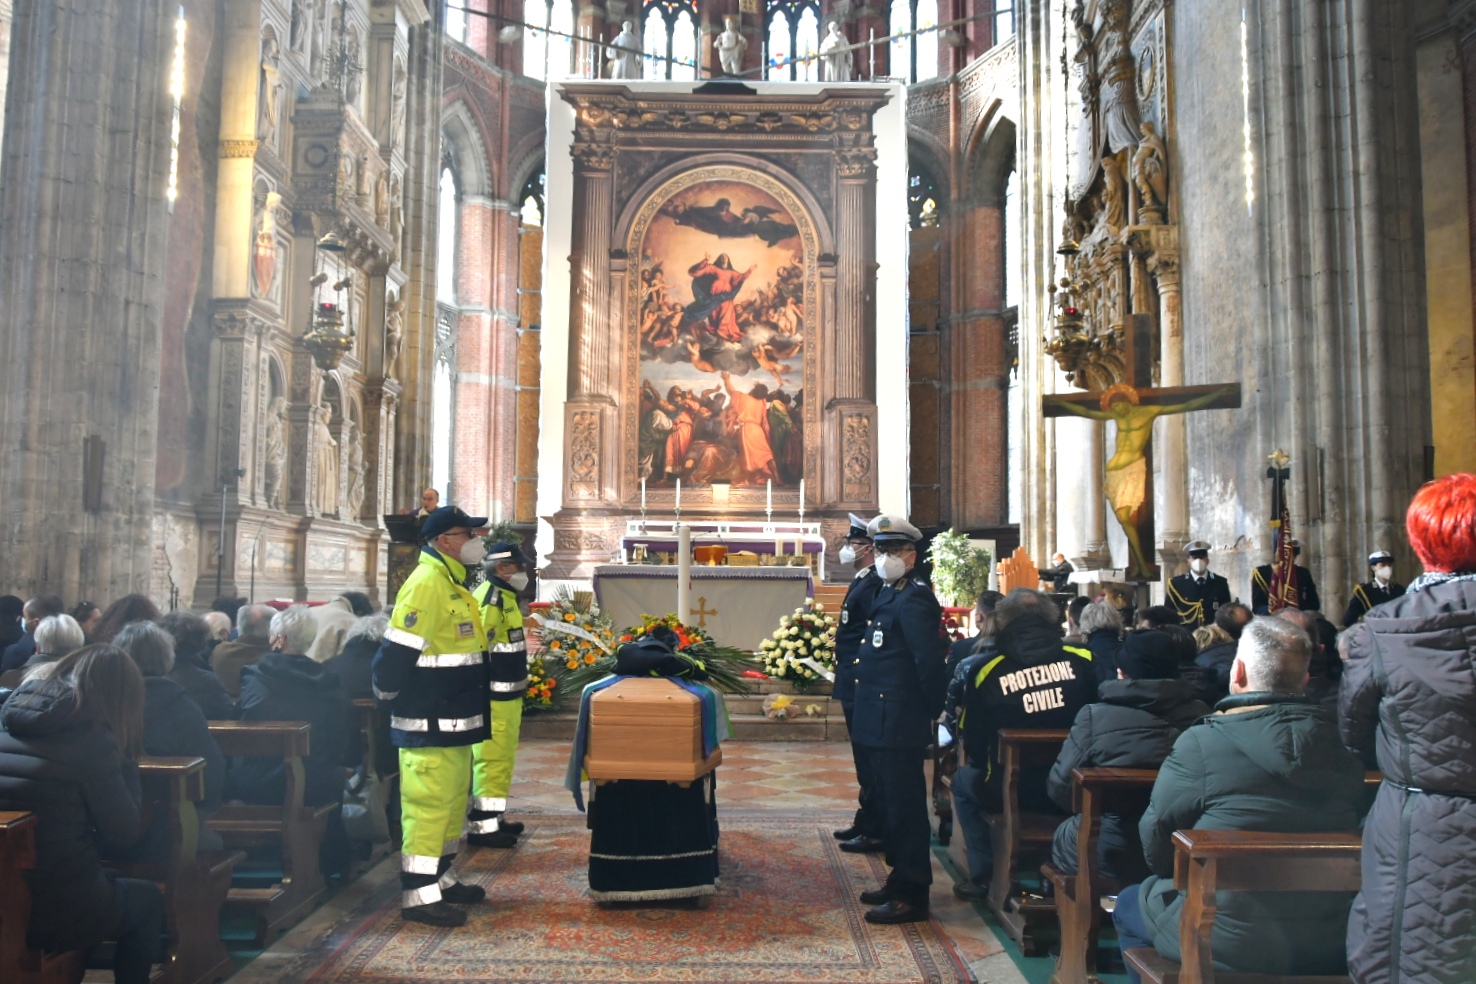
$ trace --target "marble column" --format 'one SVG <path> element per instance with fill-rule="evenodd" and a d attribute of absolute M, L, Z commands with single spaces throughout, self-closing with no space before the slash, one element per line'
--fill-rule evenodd
<path fill-rule="evenodd" d="M 1162 428 L 1156 440 L 1155 458 L 1161 469 L 1161 508 L 1157 532 L 1160 550 L 1165 554 L 1164 566 L 1166 577 L 1178 572 L 1168 560 L 1169 553 L 1177 554 L 1188 541 L 1198 537 L 1190 527 L 1186 430 L 1184 415 L 1180 414 L 1161 418 Z M 1161 386 L 1167 388 L 1183 386 L 1185 382 L 1179 267 L 1176 237 L 1165 234 L 1156 251 L 1148 257 L 1147 263 L 1157 282 L 1159 311 Z"/>
<path fill-rule="evenodd" d="M 0 496 L 7 508 L 0 548 L 6 558 L 8 587 L 21 593 L 50 590 L 73 602 L 81 595 L 106 599 L 148 589 L 152 558 L 163 269 L 169 213 L 165 195 L 171 161 L 169 73 L 173 57 L 175 5 L 132 0 L 36 0 L 16 6 L 12 29 L 0 199 L 0 397 Z M 100 502 L 84 513 L 84 440 L 101 441 Z"/>

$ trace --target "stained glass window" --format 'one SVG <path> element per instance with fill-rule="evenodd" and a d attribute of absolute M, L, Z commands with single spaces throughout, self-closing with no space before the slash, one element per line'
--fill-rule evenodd
<path fill-rule="evenodd" d="M 695 80 L 698 76 L 697 70 L 699 37 L 697 12 L 691 0 L 647 0 L 644 14 L 643 49 L 646 53 L 642 76 L 647 79 Z"/>
<path fill-rule="evenodd" d="M 816 56 L 819 46 L 821 21 L 819 0 L 768 0 L 765 15 L 765 78 L 772 81 L 817 80 L 822 77 Z"/>

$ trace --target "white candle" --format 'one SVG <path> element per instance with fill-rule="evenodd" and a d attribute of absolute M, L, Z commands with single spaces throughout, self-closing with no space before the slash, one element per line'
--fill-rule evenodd
<path fill-rule="evenodd" d="M 679 621 L 684 624 L 691 614 L 690 605 L 691 551 L 691 532 L 689 524 L 678 524 L 678 551 L 677 594 L 676 613 Z"/>
<path fill-rule="evenodd" d="M 641 478 L 640 489 L 641 498 L 640 503 L 642 512 L 645 512 L 647 504 L 647 487 L 646 478 Z"/>
<path fill-rule="evenodd" d="M 681 480 L 678 476 L 675 483 L 675 510 L 679 513 L 681 502 Z"/>
<path fill-rule="evenodd" d="M 772 513 L 772 479 L 766 480 L 766 513 Z"/>
<path fill-rule="evenodd" d="M 805 508 L 805 480 L 802 478 L 799 483 L 799 513 L 802 518 Z"/>

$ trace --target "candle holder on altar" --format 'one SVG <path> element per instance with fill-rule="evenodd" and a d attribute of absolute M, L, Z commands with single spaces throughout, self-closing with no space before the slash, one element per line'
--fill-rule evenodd
<path fill-rule="evenodd" d="M 723 564 L 728 553 L 728 546 L 717 544 L 704 544 L 694 547 L 694 555 L 698 564 L 709 566 L 717 566 Z"/>

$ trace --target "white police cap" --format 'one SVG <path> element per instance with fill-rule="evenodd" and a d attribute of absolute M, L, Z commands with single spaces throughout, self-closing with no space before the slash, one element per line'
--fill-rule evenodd
<path fill-rule="evenodd" d="M 868 526 L 868 533 L 876 543 L 903 541 L 915 543 L 923 540 L 923 535 L 916 527 L 901 516 L 882 514 L 872 519 Z"/>

